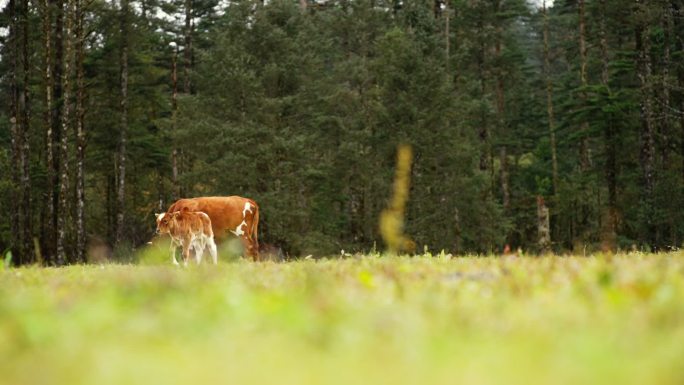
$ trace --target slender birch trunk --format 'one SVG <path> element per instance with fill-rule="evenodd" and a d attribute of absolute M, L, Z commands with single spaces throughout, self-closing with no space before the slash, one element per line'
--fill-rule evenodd
<path fill-rule="evenodd" d="M 117 205 L 116 229 L 115 238 L 117 244 L 123 240 L 124 236 L 125 202 L 126 168 L 126 154 L 128 123 L 128 22 L 129 4 L 128 0 L 121 0 L 120 32 L 121 36 L 120 57 L 120 132 L 118 152 Z"/>
<path fill-rule="evenodd" d="M 58 264 L 57 257 L 57 246 L 58 230 L 59 226 L 58 221 L 59 216 L 66 214 L 60 213 L 59 195 L 62 167 L 60 146 L 61 142 L 62 132 L 61 128 L 62 122 L 62 114 L 64 106 L 62 80 L 63 82 L 64 40 L 63 42 L 64 30 L 64 0 L 49 0 L 55 15 L 55 24 L 53 40 L 54 44 L 54 52 L 52 78 L 53 78 L 53 106 L 51 116 L 52 131 L 53 135 L 52 143 L 54 160 L 52 173 L 53 177 L 53 188 L 49 191 L 52 208 L 54 208 L 52 217 L 47 219 L 50 227 L 50 242 L 45 254 L 49 256 L 49 264 Z"/>
<path fill-rule="evenodd" d="M 53 217 L 55 217 L 55 206 L 53 198 L 56 183 L 54 147 L 54 128 L 52 119 L 53 109 L 53 85 L 52 38 L 52 29 L 51 4 L 49 0 L 42 0 L 43 22 L 44 70 L 45 103 L 44 124 L 46 132 L 45 137 L 45 154 L 47 181 L 47 185 L 43 197 L 45 204 L 42 229 L 43 237 L 43 254 L 46 258 L 48 263 L 52 262 L 55 242 Z"/>
<path fill-rule="evenodd" d="M 75 109 L 76 115 L 75 129 L 76 145 L 76 213 L 75 217 L 76 241 L 76 261 L 81 262 L 86 262 L 85 257 L 86 240 L 85 217 L 85 172 L 84 167 L 86 141 L 84 124 L 85 118 L 85 111 L 84 104 L 85 94 L 84 71 L 83 65 L 84 57 L 84 12 L 82 0 L 75 0 L 75 12 L 76 26 L 75 30 L 76 50 L 76 105 Z"/>
<path fill-rule="evenodd" d="M 66 4 L 63 11 L 65 19 L 64 42 L 64 70 L 62 76 L 63 102 L 62 120 L 60 144 L 60 154 L 61 168 L 58 210 L 57 229 L 56 261 L 58 265 L 63 265 L 69 262 L 69 258 L 66 254 L 66 224 L 68 213 L 67 199 L 69 186 L 69 167 L 68 144 L 68 134 L 71 121 L 71 81 L 72 61 L 73 55 L 72 51 L 73 9 L 73 0 L 66 0 Z"/>

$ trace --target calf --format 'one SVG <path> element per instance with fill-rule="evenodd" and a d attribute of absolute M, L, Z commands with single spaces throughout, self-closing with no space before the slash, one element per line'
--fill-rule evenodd
<path fill-rule="evenodd" d="M 172 262 L 177 265 L 175 254 L 176 248 L 180 245 L 183 250 L 184 266 L 188 263 L 190 249 L 192 246 L 195 256 L 196 263 L 200 264 L 205 247 L 209 246 L 209 251 L 212 257 L 213 263 L 217 264 L 217 248 L 214 240 L 214 236 L 209 216 L 202 212 L 193 212 L 188 210 L 176 211 L 178 212 L 156 214 L 157 230 L 158 235 L 168 233 L 171 237 L 171 248 Z"/>

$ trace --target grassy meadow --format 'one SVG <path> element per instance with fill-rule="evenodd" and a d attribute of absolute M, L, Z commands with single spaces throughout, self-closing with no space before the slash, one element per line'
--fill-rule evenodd
<path fill-rule="evenodd" d="M 7 268 L 0 270 L 0 384 L 33 384 L 279 384 L 684 384 L 684 252 L 658 255 L 633 254 L 610 257 L 454 257 L 442 255 L 410 257 L 363 256 L 357 258 L 254 263 L 242 260 L 182 268 L 165 263 L 84 265 L 59 268 Z"/>

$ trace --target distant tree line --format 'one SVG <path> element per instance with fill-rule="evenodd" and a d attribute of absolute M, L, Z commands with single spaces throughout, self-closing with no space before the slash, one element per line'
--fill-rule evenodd
<path fill-rule="evenodd" d="M 225 2 L 214 0 L 8 0 L 0 16 L 0 207 L 0 251 L 11 249 L 17 263 L 67 264 L 87 261 L 87 245 L 107 244 L 119 257 L 153 237 L 154 214 L 181 196 L 244 195 L 259 201 L 262 211 L 261 240 L 279 246 L 293 256 L 382 248 L 377 221 L 390 196 L 397 145 L 411 144 L 414 156 L 405 231 L 419 248 L 457 252 L 498 252 L 506 245 L 533 251 L 611 250 L 634 247 L 659 250 L 683 245 L 684 231 L 684 2 L 663 0 L 556 0 L 551 7 L 521 0 L 244 0 Z"/>

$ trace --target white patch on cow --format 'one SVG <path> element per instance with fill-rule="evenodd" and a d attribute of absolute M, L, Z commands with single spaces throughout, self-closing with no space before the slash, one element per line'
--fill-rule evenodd
<path fill-rule="evenodd" d="M 246 213 L 248 210 L 251 214 L 252 212 L 251 206 L 250 202 L 246 202 L 243 211 L 243 220 L 246 216 Z"/>
<path fill-rule="evenodd" d="M 164 218 L 165 213 L 158 213 L 160 214 L 155 214 L 157 221 L 159 221 Z"/>
<path fill-rule="evenodd" d="M 246 233 L 242 230 L 242 226 L 246 226 L 246 222 L 243 220 L 240 225 L 237 226 L 234 232 L 232 229 L 231 232 L 237 236 L 240 236 Z"/>

